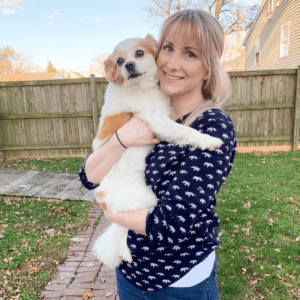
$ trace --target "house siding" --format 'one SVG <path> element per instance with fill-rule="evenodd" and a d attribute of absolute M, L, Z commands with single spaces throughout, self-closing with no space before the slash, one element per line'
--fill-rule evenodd
<path fill-rule="evenodd" d="M 300 0 L 279 0 L 279 6 L 275 6 L 278 0 L 274 0 L 274 9 L 271 14 L 272 18 L 268 21 L 268 0 L 263 2 L 261 11 L 245 43 L 246 51 L 246 56 L 245 67 L 246 71 L 257 70 L 288 69 L 297 68 L 300 63 Z M 288 56 L 280 58 L 280 48 L 281 26 L 289 22 L 289 37 Z M 255 52 L 255 41 L 260 37 L 260 63 L 256 65 L 254 64 Z"/>

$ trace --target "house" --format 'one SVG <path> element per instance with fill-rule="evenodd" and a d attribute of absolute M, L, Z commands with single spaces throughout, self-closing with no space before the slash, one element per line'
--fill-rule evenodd
<path fill-rule="evenodd" d="M 300 63 L 300 0 L 263 0 L 260 8 L 242 44 L 246 48 L 245 71 L 258 70 L 291 69 L 297 68 Z"/>
<path fill-rule="evenodd" d="M 54 72 L 46 72 L 44 73 L 20 73 L 6 74 L 0 75 L 0 82 L 23 81 L 30 81 L 45 80 L 64 79 L 66 79 L 60 73 Z"/>

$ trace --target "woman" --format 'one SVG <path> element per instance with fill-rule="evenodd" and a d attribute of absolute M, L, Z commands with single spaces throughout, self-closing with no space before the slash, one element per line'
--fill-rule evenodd
<path fill-rule="evenodd" d="M 120 212 L 113 214 L 103 207 L 107 220 L 129 228 L 128 243 L 133 259 L 132 263 L 123 262 L 116 270 L 118 291 L 120 299 L 219 299 L 216 276 L 217 260 L 214 253 L 219 243 L 217 228 L 219 224 L 219 217 L 213 210 L 216 204 L 215 196 L 229 173 L 235 156 L 236 138 L 233 124 L 229 116 L 220 109 L 220 104 L 226 100 L 230 92 L 230 80 L 220 61 L 224 44 L 224 34 L 221 26 L 215 18 L 200 10 L 186 10 L 177 13 L 168 18 L 162 26 L 157 59 L 161 90 L 171 97 L 172 114 L 171 119 L 200 131 L 222 139 L 224 144 L 214 152 L 173 145 L 163 141 L 159 142 L 144 122 L 134 116 L 122 127 L 97 151 L 86 160 L 79 173 L 83 184 L 91 189 L 97 186 L 90 182 L 99 183 L 128 147 L 153 144 L 158 144 L 146 159 L 145 175 L 147 184 L 151 187 L 158 199 L 158 204 L 152 208 L 129 212 Z"/>

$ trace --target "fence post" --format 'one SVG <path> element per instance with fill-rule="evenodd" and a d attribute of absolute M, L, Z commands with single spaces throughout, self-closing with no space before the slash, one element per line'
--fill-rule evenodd
<path fill-rule="evenodd" d="M 294 124 L 294 128 L 293 143 L 292 147 L 293 151 L 297 151 L 299 134 L 300 118 L 300 66 L 299 64 L 297 71 L 296 87 L 295 104 Z"/>
<path fill-rule="evenodd" d="M 97 98 L 95 84 L 95 75 L 93 74 L 90 75 L 91 93 L 92 108 L 93 116 L 93 122 L 94 136 L 96 136 L 98 129 L 98 120 L 97 103 Z"/>

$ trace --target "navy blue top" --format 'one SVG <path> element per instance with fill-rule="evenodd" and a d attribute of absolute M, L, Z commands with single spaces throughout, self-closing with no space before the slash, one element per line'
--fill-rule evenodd
<path fill-rule="evenodd" d="M 187 274 L 194 266 L 202 262 L 212 252 L 219 246 L 219 237 L 217 229 L 220 223 L 219 217 L 214 211 L 216 204 L 215 196 L 226 179 L 232 167 L 236 151 L 236 135 L 232 121 L 228 114 L 219 109 L 212 109 L 205 112 L 192 123 L 191 127 L 203 133 L 222 139 L 223 145 L 218 149 L 214 151 L 195 149 L 188 146 L 179 146 L 163 141 L 156 145 L 152 152 L 146 158 L 146 167 L 145 174 L 146 182 L 152 189 L 158 200 L 157 205 L 151 207 L 146 216 L 145 225 L 147 237 L 129 229 L 127 243 L 131 251 L 133 263 L 122 261 L 119 267 L 122 275 L 132 284 L 144 292 L 148 292 L 166 288 Z M 82 184 L 90 190 L 98 186 L 87 181 L 84 170 L 85 162 L 80 169 L 79 174 Z M 175 121 L 180 124 L 189 115 L 186 115 Z"/>

